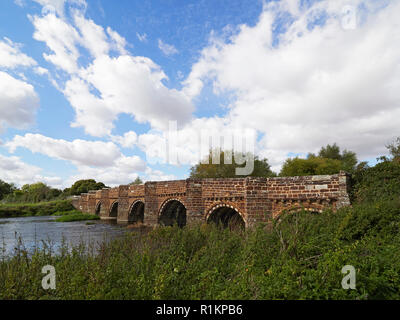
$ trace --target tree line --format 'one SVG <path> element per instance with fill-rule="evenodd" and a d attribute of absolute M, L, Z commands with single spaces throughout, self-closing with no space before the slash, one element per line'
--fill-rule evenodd
<path fill-rule="evenodd" d="M 13 183 L 8 183 L 0 179 L 0 201 L 8 203 L 20 203 L 24 202 L 31 203 L 35 203 L 45 201 L 60 200 L 65 199 L 71 196 L 86 193 L 91 190 L 99 190 L 107 187 L 104 183 L 91 179 L 84 179 L 76 181 L 71 187 L 63 189 L 63 190 L 51 187 L 42 182 L 39 182 L 31 184 L 26 184 L 19 188 Z M 143 183 L 139 177 L 130 184 L 139 184 Z"/>
<path fill-rule="evenodd" d="M 355 152 L 347 150 L 342 150 L 336 143 L 322 147 L 317 154 L 310 153 L 304 158 L 296 157 L 287 159 L 284 163 L 279 173 L 273 172 L 266 158 L 261 159 L 257 156 L 254 156 L 254 171 L 247 176 L 260 177 L 274 177 L 281 176 L 283 177 L 313 175 L 322 175 L 335 174 L 342 170 L 353 175 L 370 167 L 366 161 L 359 162 Z M 205 161 L 196 165 L 191 168 L 190 173 L 191 178 L 231 178 L 236 177 L 235 169 L 237 168 L 237 164 L 224 164 L 225 153 L 233 151 L 221 151 L 220 156 L 220 164 L 212 164 L 212 150 L 210 150 L 208 157 L 208 163 Z M 385 162 L 389 161 L 400 162 L 400 136 L 390 144 L 386 146 L 390 154 L 390 157 L 383 156 L 378 158 L 377 160 Z"/>
<path fill-rule="evenodd" d="M 350 173 L 355 184 L 362 179 L 366 181 L 367 177 L 373 177 L 380 174 L 384 175 L 386 171 L 392 172 L 396 171 L 400 165 L 400 136 L 391 143 L 386 146 L 389 152 L 390 156 L 382 156 L 378 158 L 379 162 L 377 165 L 371 168 L 367 162 L 358 162 L 357 156 L 355 152 L 347 150 L 342 150 L 336 143 L 322 147 L 317 154 L 309 153 L 306 158 L 294 157 L 296 158 L 288 158 L 284 163 L 280 172 L 278 173 L 272 171 L 267 159 L 254 156 L 254 171 L 248 176 L 260 177 L 295 176 L 316 175 L 335 174 L 342 170 Z M 90 190 L 98 190 L 107 187 L 104 183 L 91 179 L 84 179 L 77 181 L 70 187 L 63 190 L 51 187 L 42 182 L 30 184 L 26 184 L 19 188 L 13 183 L 10 183 L 0 180 L 0 201 L 9 203 L 14 202 L 31 202 L 33 203 L 61 199 L 65 199 L 71 196 L 86 193 Z M 209 154 L 209 163 L 200 163 L 190 168 L 190 178 L 230 178 L 237 177 L 236 172 L 237 165 L 224 163 L 225 153 L 229 152 L 231 156 L 232 152 L 227 150 L 220 153 L 220 164 L 212 164 L 212 150 Z M 141 184 L 144 182 L 138 177 L 130 185 Z"/>

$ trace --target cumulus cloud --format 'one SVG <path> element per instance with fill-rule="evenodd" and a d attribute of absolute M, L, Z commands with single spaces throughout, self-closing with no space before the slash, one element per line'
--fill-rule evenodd
<path fill-rule="evenodd" d="M 111 136 L 111 140 L 125 148 L 132 148 L 136 145 L 137 141 L 137 134 L 133 131 L 128 131 L 130 132 L 126 132 L 123 136 Z"/>
<path fill-rule="evenodd" d="M 4 181 L 11 182 L 15 183 L 20 186 L 33 183 L 40 181 L 50 185 L 54 187 L 60 187 L 62 182 L 59 177 L 51 177 L 42 175 L 42 169 L 38 167 L 24 163 L 20 158 L 15 156 L 7 157 L 0 154 L 0 179 Z"/>
<path fill-rule="evenodd" d="M 142 176 L 146 169 L 145 163 L 137 156 L 133 156 L 129 157 L 125 156 L 121 156 L 110 166 L 101 168 L 97 167 L 85 166 L 81 166 L 77 167 L 78 173 L 72 176 L 66 181 L 66 185 L 70 185 L 76 181 L 82 179 L 94 179 L 102 182 L 109 186 L 115 186 L 123 184 L 127 184 L 134 181 L 137 177 Z"/>
<path fill-rule="evenodd" d="M 35 60 L 27 55 L 21 52 L 22 45 L 13 42 L 9 39 L 5 37 L 3 40 L 0 40 L 0 67 L 9 68 L 15 68 L 19 66 L 29 67 L 37 64 Z"/>
<path fill-rule="evenodd" d="M 168 121 L 177 119 L 181 124 L 190 120 L 193 107 L 184 94 L 178 90 L 166 88 L 161 81 L 167 77 L 160 68 L 148 58 L 124 55 L 114 58 L 103 56 L 95 59 L 91 65 L 81 72 L 81 77 L 75 77 L 67 81 L 64 93 L 76 111 L 76 119 L 73 125 L 85 127 L 86 132 L 94 136 L 102 136 L 110 134 L 117 116 L 122 113 L 133 115 L 136 121 L 140 123 L 149 123 L 156 128 L 166 128 Z M 102 95 L 97 96 L 91 92 L 90 87 L 96 88 Z"/>
<path fill-rule="evenodd" d="M 266 4 L 255 26 L 241 25 L 238 30 L 227 37 L 213 36 L 184 83 L 186 95 L 194 97 L 200 94 L 206 81 L 210 81 L 217 94 L 234 93 L 236 97 L 225 119 L 232 124 L 257 129 L 263 136 L 258 147 L 260 154 L 269 157 L 276 170 L 289 152 L 302 153 L 316 150 L 324 144 L 336 142 L 341 146 L 357 152 L 361 158 L 371 158 L 385 152 L 385 143 L 399 133 L 398 120 L 400 113 L 400 27 L 397 13 L 400 9 L 400 1 L 394 1 L 378 9 L 369 1 L 319 1 L 308 8 L 301 5 L 301 1 L 280 2 Z M 356 29 L 343 28 L 343 7 L 350 4 L 358 12 Z M 278 35 L 274 29 L 277 19 L 282 17 L 283 11 L 290 15 L 292 21 L 285 24 L 286 28 Z"/>
<path fill-rule="evenodd" d="M 126 40 L 110 28 L 104 29 L 92 20 L 85 18 L 84 13 L 78 10 L 72 10 L 74 24 L 70 24 L 64 19 L 53 14 L 48 14 L 42 17 L 35 16 L 31 19 L 35 28 L 34 39 L 45 42 L 51 53 L 44 54 L 45 59 L 66 72 L 65 82 L 56 85 L 64 94 L 74 109 L 76 116 L 72 127 L 83 127 L 87 133 L 93 136 L 103 136 L 110 135 L 119 114 L 130 114 L 138 123 L 150 123 L 151 127 L 165 129 L 169 119 L 177 119 L 181 124 L 190 121 L 194 106 L 183 92 L 167 88 L 162 82 L 168 79 L 162 69 L 149 58 L 130 55 L 126 49 Z M 80 46 L 85 48 L 90 52 L 92 59 L 85 65 L 80 65 L 78 61 L 82 54 Z M 110 54 L 110 49 L 120 53 L 116 56 Z"/>
<path fill-rule="evenodd" d="M 35 31 L 33 37 L 36 40 L 46 42 L 46 44 L 52 53 L 44 53 L 43 55 L 44 59 L 53 64 L 60 69 L 70 73 L 77 72 L 78 68 L 77 61 L 80 56 L 79 50 L 75 47 L 76 43 L 80 41 L 80 36 L 76 29 L 71 26 L 66 22 L 53 14 L 49 14 L 43 17 L 35 16 L 30 19 L 35 27 Z"/>
<path fill-rule="evenodd" d="M 40 153 L 56 159 L 71 161 L 74 164 L 78 166 L 82 165 L 103 167 L 112 165 L 115 161 L 121 157 L 121 153 L 117 146 L 111 142 L 78 140 L 68 141 L 61 139 L 55 139 L 38 134 L 27 134 L 23 136 L 17 135 L 10 141 L 4 145 L 9 148 L 10 152 L 14 152 L 19 146 L 27 149 L 34 153 Z"/>
<path fill-rule="evenodd" d="M 55 159 L 69 161 L 77 167 L 78 174 L 70 177 L 64 186 L 70 185 L 69 183 L 81 179 L 93 178 L 99 181 L 112 185 L 125 183 L 129 183 L 137 177 L 139 172 L 146 172 L 146 167 L 145 163 L 139 156 L 127 156 L 123 155 L 117 146 L 112 142 L 78 140 L 68 141 L 61 139 L 55 139 L 38 134 L 27 134 L 23 136 L 16 135 L 12 140 L 5 143 L 5 146 L 13 153 L 19 147 L 27 149 L 34 153 L 39 153 Z M 132 139 L 132 135 L 128 133 L 125 137 L 127 143 Z"/>
<path fill-rule="evenodd" d="M 172 45 L 165 43 L 160 39 L 158 39 L 158 46 L 161 51 L 167 56 L 173 55 L 178 53 L 178 50 Z"/>
<path fill-rule="evenodd" d="M 34 122 L 36 112 L 39 105 L 39 99 L 32 85 L 22 80 L 16 79 L 7 73 L 0 71 L 0 131 L 4 130 L 7 127 L 11 127 L 20 129 L 24 129 L 33 124 Z"/>

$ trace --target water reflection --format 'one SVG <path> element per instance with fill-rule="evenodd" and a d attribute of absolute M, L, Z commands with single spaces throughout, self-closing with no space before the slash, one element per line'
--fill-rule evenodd
<path fill-rule="evenodd" d="M 83 242 L 88 245 L 91 244 L 98 248 L 98 244 L 126 234 L 129 230 L 113 222 L 97 221 L 56 222 L 54 216 L 47 216 L 43 217 L 28 217 L 0 219 L 0 254 L 7 256 L 13 255 L 20 238 L 24 247 L 28 252 L 32 252 L 35 247 L 43 247 L 43 242 L 50 244 L 56 253 L 60 248 L 63 241 L 70 246 L 75 246 Z"/>

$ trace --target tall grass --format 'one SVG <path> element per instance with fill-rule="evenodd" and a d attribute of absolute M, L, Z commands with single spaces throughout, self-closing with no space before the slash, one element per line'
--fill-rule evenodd
<path fill-rule="evenodd" d="M 0 299 L 7 299 L 400 299 L 400 201 L 382 201 L 371 204 L 361 204 L 342 209 L 335 213 L 328 211 L 318 214 L 299 212 L 282 217 L 278 223 L 271 221 L 269 226 L 261 225 L 252 230 L 240 231 L 231 231 L 210 225 L 200 224 L 183 228 L 171 227 L 158 228 L 148 233 L 129 233 L 123 238 L 100 244 L 98 250 L 86 250 L 83 244 L 71 250 L 65 246 L 57 256 L 47 248 L 38 249 L 31 256 L 21 248 L 14 256 L 0 261 Z M 44 290 L 41 286 L 42 277 L 41 268 L 48 263 L 56 268 L 56 290 Z M 344 265 L 353 265 L 357 270 L 355 290 L 346 290 L 341 287 L 342 274 L 341 270 Z"/>

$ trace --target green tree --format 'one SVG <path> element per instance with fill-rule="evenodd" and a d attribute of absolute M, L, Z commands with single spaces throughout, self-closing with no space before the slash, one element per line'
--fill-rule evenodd
<path fill-rule="evenodd" d="M 141 177 L 137 177 L 133 182 L 129 183 L 129 185 L 138 185 L 143 184 L 143 181 L 139 178 Z"/>
<path fill-rule="evenodd" d="M 0 179 L 0 200 L 2 200 L 6 195 L 11 194 L 17 189 L 13 183 L 8 183 Z"/>
<path fill-rule="evenodd" d="M 333 145 L 329 145 L 329 143 L 326 147 L 322 147 L 319 152 L 318 156 L 322 158 L 325 158 L 338 160 L 342 160 L 342 156 L 340 153 L 340 148 L 335 142 Z"/>
<path fill-rule="evenodd" d="M 306 159 L 302 159 L 297 157 L 292 159 L 287 159 L 284 164 L 280 173 L 280 176 L 297 176 L 314 175 L 333 174 L 337 173 L 341 170 L 342 166 L 342 162 L 340 160 L 325 158 L 314 156 L 310 156 Z"/>
<path fill-rule="evenodd" d="M 400 137 L 397 137 L 393 142 L 387 145 L 386 146 L 389 151 L 390 154 L 393 161 L 400 162 Z"/>
<path fill-rule="evenodd" d="M 233 161 L 232 156 L 232 151 L 221 151 L 220 154 L 219 164 L 213 164 L 212 157 L 212 151 L 210 150 L 208 157 L 208 163 L 200 163 L 191 167 L 190 172 L 191 170 L 190 177 L 193 178 L 231 178 L 238 177 L 236 174 L 236 167 L 244 167 L 244 165 L 240 166 Z M 251 154 L 247 154 L 248 158 L 254 158 L 254 169 L 252 173 L 247 176 L 262 177 L 272 177 L 277 175 L 271 170 L 267 159 L 259 159 L 258 157 Z M 224 159 L 226 154 L 231 159 L 232 164 L 225 163 Z M 246 156 L 245 154 L 239 153 L 235 153 L 235 159 Z"/>
<path fill-rule="evenodd" d="M 280 176 L 299 176 L 310 175 L 333 174 L 337 173 L 341 170 L 351 173 L 355 172 L 358 160 L 356 155 L 353 151 L 344 150 L 342 153 L 339 146 L 335 143 L 332 145 L 327 145 L 326 147 L 322 147 L 317 155 L 309 153 L 306 159 L 302 159 L 297 157 L 293 159 L 287 159 L 284 164 L 280 173 Z"/>
<path fill-rule="evenodd" d="M 87 179 L 85 180 L 79 180 L 74 183 L 71 187 L 64 190 L 64 193 L 68 195 L 78 195 L 82 193 L 86 193 L 91 190 L 99 190 L 106 187 L 105 184 L 101 182 L 97 182 L 93 179 Z"/>

